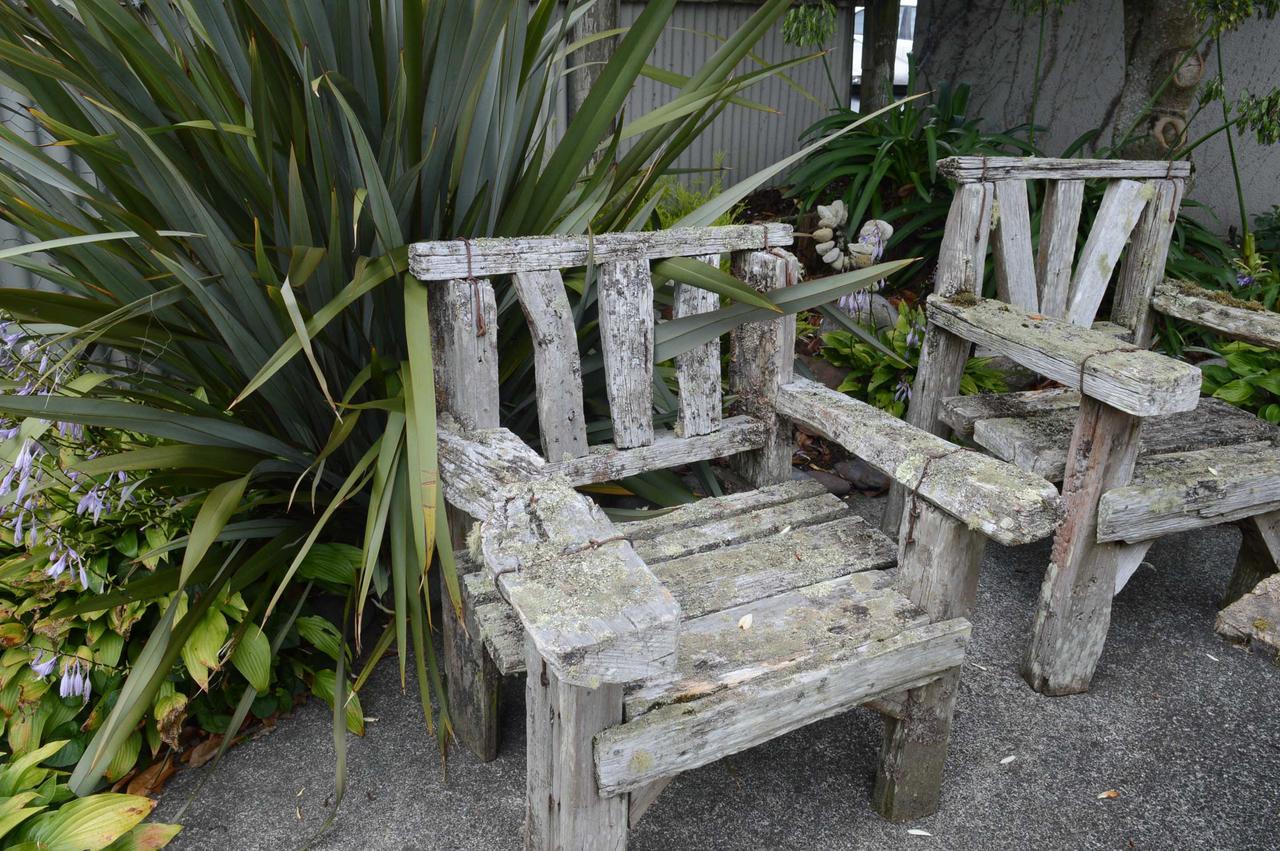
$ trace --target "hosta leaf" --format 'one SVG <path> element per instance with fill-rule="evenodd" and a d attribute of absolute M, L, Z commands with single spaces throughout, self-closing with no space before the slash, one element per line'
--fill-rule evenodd
<path fill-rule="evenodd" d="M 271 653 L 269 641 L 257 624 L 251 622 L 244 624 L 244 631 L 231 656 L 231 661 L 255 690 L 261 693 L 266 692 L 269 686 L 271 670 Z"/>
<path fill-rule="evenodd" d="M 83 851 L 87 849 L 103 849 L 141 822 L 154 808 L 155 802 L 141 796 L 112 793 L 100 793 L 68 802 L 55 811 L 42 813 L 25 824 L 17 835 L 47 851 Z"/>
<path fill-rule="evenodd" d="M 347 700 L 345 707 L 345 719 L 348 730 L 357 735 L 363 735 L 365 726 L 364 718 L 358 695 L 345 688 Z M 333 670 L 327 669 L 322 669 L 315 672 L 313 683 L 313 692 L 333 708 L 335 674 Z"/>
<path fill-rule="evenodd" d="M 168 845 L 172 840 L 182 829 L 181 825 L 173 824 L 147 823 L 137 825 L 110 845 L 104 851 L 155 851 Z"/>
<path fill-rule="evenodd" d="M 208 689 L 209 672 L 220 667 L 220 651 L 228 636 L 228 627 L 225 617 L 216 607 L 210 607 L 197 624 L 189 639 L 182 644 L 181 655 L 188 671 L 202 689 Z"/>
<path fill-rule="evenodd" d="M 335 625 L 325 618 L 318 616 L 304 616 L 297 619 L 296 624 L 299 633 L 304 640 L 335 661 L 337 661 L 341 643 L 341 637 Z"/>

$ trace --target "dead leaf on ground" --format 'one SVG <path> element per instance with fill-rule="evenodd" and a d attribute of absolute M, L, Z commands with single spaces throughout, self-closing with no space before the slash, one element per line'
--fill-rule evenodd
<path fill-rule="evenodd" d="M 1120 797 L 1120 792 L 1115 789 L 1109 789 L 1097 795 L 1097 798 L 1101 800 L 1104 799 L 1108 800 L 1112 799 L 1116 799 Z"/>
<path fill-rule="evenodd" d="M 136 775 L 126 787 L 129 794 L 153 797 L 160 794 L 168 780 L 176 771 L 176 765 L 168 753 L 162 759 L 156 762 Z"/>
<path fill-rule="evenodd" d="M 197 768 L 209 762 L 216 754 L 223 739 L 222 734 L 214 734 L 187 752 L 184 756 L 184 760 L 191 768 Z"/>

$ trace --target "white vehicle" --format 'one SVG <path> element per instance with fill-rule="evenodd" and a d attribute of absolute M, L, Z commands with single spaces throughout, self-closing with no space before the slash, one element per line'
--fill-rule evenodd
<path fill-rule="evenodd" d="M 908 81 L 909 68 L 908 57 L 912 50 L 917 9 L 917 0 L 901 0 L 900 6 L 898 32 L 895 55 L 894 86 L 905 86 Z M 861 82 L 862 58 L 864 35 L 865 6 L 855 6 L 854 21 L 854 41 L 852 63 L 852 74 L 855 85 Z"/>

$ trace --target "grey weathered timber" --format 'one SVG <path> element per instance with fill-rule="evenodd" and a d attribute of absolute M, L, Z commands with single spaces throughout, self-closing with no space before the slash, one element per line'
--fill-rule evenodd
<path fill-rule="evenodd" d="M 1190 175 L 1190 163 L 1186 161 L 1157 161 L 1035 158 L 967 156 L 956 156 L 938 160 L 938 169 L 945 176 L 963 184 L 978 181 L 1045 178 L 1054 181 L 1095 179 L 1136 179 L 1175 178 L 1186 180 Z"/>
<path fill-rule="evenodd" d="M 603 796 L 598 793 L 593 772 L 593 737 L 601 731 L 622 722 L 622 686 L 613 683 L 590 689 L 565 684 L 545 662 L 531 640 L 527 645 L 526 658 L 531 675 L 526 677 L 527 752 L 525 848 L 536 851 L 624 851 L 629 823 L 627 796 Z"/>
<path fill-rule="evenodd" d="M 615 480 L 640 473 L 719 457 L 764 446 L 768 438 L 768 429 L 760 420 L 746 416 L 734 416 L 723 421 L 719 430 L 708 434 L 682 437 L 666 429 L 653 430 L 653 436 L 648 445 L 627 449 L 618 449 L 615 444 L 599 444 L 590 448 L 586 455 L 548 465 L 549 471 L 564 476 L 577 485 Z"/>
<path fill-rule="evenodd" d="M 1262 581 L 1280 569 L 1280 510 L 1273 510 L 1266 513 L 1253 515 L 1239 523 L 1243 538 L 1236 564 L 1222 599 L 1222 606 L 1229 606 L 1254 589 Z"/>
<path fill-rule="evenodd" d="M 730 388 L 738 397 L 737 407 L 740 411 L 759 420 L 765 427 L 765 439 L 760 449 L 735 455 L 732 460 L 734 470 L 752 485 L 757 487 L 790 479 L 793 445 L 790 429 L 775 413 L 777 388 L 789 380 L 793 371 L 795 340 L 795 323 L 789 316 L 775 319 L 743 324 L 731 332 Z M 798 280 L 799 264 L 795 257 L 784 252 L 734 252 L 732 259 L 732 270 L 735 277 L 763 293 L 789 286 Z"/>
<path fill-rule="evenodd" d="M 1096 542 L 1097 505 L 1102 493 L 1128 483 L 1136 460 L 1141 419 L 1086 397 L 1081 404 L 1079 422 L 1071 442 L 1063 491 L 1066 514 L 1055 535 L 1050 564 L 1046 572 L 1023 674 L 1034 690 L 1055 695 L 1086 691 L 1105 641 L 1117 573 L 1124 544 Z"/>
<path fill-rule="evenodd" d="M 1269 348 L 1280 348 L 1280 313 L 1267 310 L 1261 304 L 1232 299 L 1220 292 L 1210 291 L 1186 282 L 1167 279 L 1156 287 L 1152 307 L 1162 314 L 1189 321 L 1214 330 L 1230 338 Z"/>
<path fill-rule="evenodd" d="M 449 502 L 477 519 L 487 519 L 502 496 L 506 486 L 546 477 L 545 462 L 526 443 L 505 428 L 496 428 L 459 432 L 456 424 L 446 417 L 439 425 L 437 431 L 438 455 L 442 490 Z"/>
<path fill-rule="evenodd" d="M 498 426 L 498 391 L 497 314 L 492 284 L 486 280 L 448 280 L 428 287 L 431 339 L 436 356 L 433 361 L 436 390 L 440 409 L 452 415 L 467 429 L 488 428 Z"/>
<path fill-rule="evenodd" d="M 969 630 L 969 622 L 959 619 L 904 629 L 882 640 L 838 646 L 819 656 L 807 658 L 800 664 L 783 664 L 770 674 L 696 700 L 662 706 L 633 721 L 605 731 L 596 737 L 596 770 L 601 793 L 615 794 L 639 788 L 656 779 L 704 765 L 845 710 L 882 693 L 893 693 L 930 681 L 960 663 Z"/>
<path fill-rule="evenodd" d="M 533 346 L 537 409 L 543 452 L 547 460 L 556 461 L 585 454 L 588 447 L 583 399 L 582 370 L 573 315 L 564 287 L 562 276 L 558 270 L 517 273 L 511 277 L 530 331 Z"/>
<path fill-rule="evenodd" d="M 933 682 L 907 690 L 897 707 L 898 715 L 884 715 L 884 735 L 876 779 L 872 794 L 872 805 L 883 817 L 896 822 L 909 821 L 931 814 L 937 810 L 947 748 L 960 675 L 958 668 L 945 673 Z"/>
<path fill-rule="evenodd" d="M 744 514 L 826 494 L 826 489 L 814 479 L 806 478 L 802 480 L 790 480 L 756 489 L 717 497 L 708 497 L 670 509 L 655 511 L 653 516 L 624 523 L 624 528 L 633 542 L 654 538 L 674 532 L 728 519 Z"/>
<path fill-rule="evenodd" d="M 722 418 L 721 356 L 719 340 L 714 340 L 677 356 L 677 377 L 679 393 L 679 408 L 675 431 L 679 436 L 690 436 L 710 433 L 718 430 Z M 717 293 L 682 283 L 676 285 L 672 316 L 676 319 L 714 311 L 721 305 Z M 719 266 L 719 255 L 709 255 L 697 258 L 710 265 Z"/>
<path fill-rule="evenodd" d="M 1001 299 L 1029 313 L 1039 312 L 1038 294 L 1031 240 L 1031 229 L 1026 182 L 1022 180 L 1003 180 L 994 183 L 997 222 L 993 245 L 997 291 Z"/>
<path fill-rule="evenodd" d="M 1063 319 L 1066 315 L 1077 240 L 1077 232 L 1082 210 L 1084 191 L 1084 180 L 1059 180 L 1047 182 L 1040 228 L 1036 270 L 1039 295 L 1039 312 L 1056 319 Z"/>
<path fill-rule="evenodd" d="M 897 585 L 900 591 L 935 620 L 968 616 L 976 596 L 979 568 L 986 542 L 984 535 L 971 529 L 947 513 L 925 502 L 909 503 L 899 538 L 898 576 Z"/>
<path fill-rule="evenodd" d="M 674 663 L 675 646 L 681 608 L 598 507 L 571 489 L 562 479 L 554 478 L 507 487 L 496 511 L 481 524 L 479 542 L 486 567 L 515 610 L 541 657 L 564 683 L 592 688 L 602 683 L 622 683 L 666 672 Z"/>
<path fill-rule="evenodd" d="M 1121 253 L 1144 208 L 1154 195 L 1154 187 L 1148 183 L 1129 180 L 1117 180 L 1108 184 L 1101 204 L 1075 268 L 1066 317 L 1068 322 L 1085 327 L 1091 327 L 1112 275 L 1119 262 Z"/>
<path fill-rule="evenodd" d="M 772 535 L 795 529 L 836 520 L 849 514 L 848 506 L 832 494 L 824 493 L 819 495 L 715 521 L 648 540 L 632 540 L 637 553 L 651 566 L 670 559 L 683 557 Z M 630 534 L 630 525 L 622 527 Z"/>
<path fill-rule="evenodd" d="M 1127 248 L 1115 290 L 1111 314 L 1112 320 L 1132 330 L 1131 339 L 1140 346 L 1147 346 L 1151 340 L 1152 318 L 1152 298 L 1155 288 L 1163 280 L 1168 251 L 1182 197 L 1183 182 L 1179 180 L 1157 180 L 1150 183 L 1154 190 L 1154 196 L 1144 209 Z"/>
<path fill-rule="evenodd" d="M 1155 456 L 1138 469 L 1131 484 L 1107 491 L 1099 501 L 1097 538 L 1101 541 L 1142 541 L 1177 532 L 1233 521 L 1280 507 L 1280 449 L 1270 443 L 1251 443 Z"/>
<path fill-rule="evenodd" d="M 464 281 L 452 280 L 429 287 L 428 297 L 437 401 L 441 415 L 476 429 L 496 428 L 499 424 L 499 401 L 496 303 L 491 283 L 486 280 Z M 441 607 L 441 657 L 448 688 L 449 710 L 455 737 L 482 761 L 496 759 L 498 743 L 497 710 L 499 679 L 495 663 L 474 635 L 478 630 L 474 613 L 464 600 L 460 615 L 450 603 Z M 462 546 L 471 524 L 456 500 L 445 508 L 455 549 Z M 439 584 L 440 599 L 447 601 L 450 595 L 442 575 Z M 477 567 L 463 561 L 457 566 L 460 572 Z"/>
<path fill-rule="evenodd" d="M 929 296 L 927 306 L 929 320 L 937 326 L 1008 357 L 1027 368 L 1125 412 L 1139 417 L 1194 409 L 1198 400 L 1201 378 L 1198 368 L 1151 351 L 1141 350 L 1102 333 L 1048 318 L 1027 316 L 996 300 L 952 299 Z"/>
<path fill-rule="evenodd" d="M 615 448 L 624 449 L 649 445 L 654 438 L 652 393 L 654 341 L 653 295 L 647 258 L 617 260 L 601 264 L 598 271 L 599 327 Z"/>
<path fill-rule="evenodd" d="M 904 821 L 927 815 L 937 809 L 949 740 L 952 715 L 960 673 L 955 669 L 932 683 L 906 691 L 884 717 L 885 730 L 872 804 L 886 819 Z M 967 615 L 975 601 L 980 563 L 987 539 L 928 503 L 909 500 L 900 535 L 899 568 L 896 584 L 899 590 L 936 622 Z"/>
<path fill-rule="evenodd" d="M 1121 548 L 1118 553 L 1117 564 L 1113 594 L 1118 594 L 1142 565 L 1153 541 L 1142 541 L 1134 545 Z"/>
<path fill-rule="evenodd" d="M 798 588 L 692 618 L 682 625 L 677 667 L 671 674 L 629 687 L 625 700 L 625 713 L 629 721 L 668 705 L 681 705 L 776 672 L 779 665 L 798 665 L 838 647 L 856 647 L 866 642 L 888 638 L 907 627 L 923 625 L 931 620 L 907 598 L 894 590 L 891 575 L 884 571 L 865 571 Z"/>
<path fill-rule="evenodd" d="M 652 570 L 679 602 L 687 618 L 693 618 L 724 609 L 747 604 L 793 588 L 825 581 L 852 573 L 886 569 L 894 563 L 895 550 L 893 542 L 859 516 L 850 515 L 834 521 L 795 529 L 769 537 L 657 563 Z"/>
<path fill-rule="evenodd" d="M 894 563 L 894 543 L 828 493 L 709 522 L 706 527 L 679 528 L 646 540 L 637 522 L 620 526 L 661 582 L 671 590 L 686 619 L 752 603 L 800 585 L 810 585 L 845 576 L 863 574 L 879 576 Z M 468 599 L 475 608 L 484 641 L 500 670 L 505 674 L 523 670 L 523 629 L 510 605 L 502 600 L 489 576 L 468 576 L 463 584 Z M 817 504 L 817 512 L 792 524 L 797 515 Z"/>
<path fill-rule="evenodd" d="M 1239 444 L 1280 439 L 1280 429 L 1248 412 L 1212 397 L 1204 397 L 1194 410 L 1148 418 L 1142 430 L 1139 468 L 1158 463 L 1153 456 L 1204 449 L 1222 449 Z M 974 424 L 972 437 L 976 443 L 996 457 L 1053 481 L 1061 481 L 1065 470 L 1067 450 L 1077 417 L 1075 408 L 1052 411 L 1036 416 L 981 419 Z"/>
<path fill-rule="evenodd" d="M 1063 410 L 1074 411 L 1079 406 L 1080 396 L 1078 391 L 1065 388 L 1051 388 L 1042 390 L 1005 393 L 978 394 L 966 396 L 955 396 L 944 399 L 940 411 L 940 417 L 958 437 L 968 439 L 973 437 L 975 424 L 981 420 L 1038 416 Z"/>
<path fill-rule="evenodd" d="M 511 274 L 519 272 L 580 267 L 590 262 L 600 264 L 627 259 L 656 259 L 683 256 L 694 256 L 786 246 L 793 244 L 792 227 L 782 222 L 756 225 L 735 225 L 699 228 L 678 228 L 654 231 L 617 233 L 589 236 L 560 235 L 535 237 L 489 238 L 412 243 L 409 248 L 410 271 L 419 280 L 432 281 Z"/>
<path fill-rule="evenodd" d="M 1276 574 L 1262 581 L 1249 592 L 1219 612 L 1215 626 L 1217 633 L 1231 641 L 1250 644 L 1280 654 L 1280 574 Z"/>
<path fill-rule="evenodd" d="M 1037 540 L 1050 534 L 1059 517 L 1056 490 L 1041 478 L 1015 470 L 972 451 L 961 449 L 929 433 L 915 429 L 882 411 L 810 380 L 798 379 L 779 390 L 778 410 L 809 431 L 830 439 L 902 484 L 920 497 L 1001 543 L 1014 544 Z"/>
<path fill-rule="evenodd" d="M 994 195 L 992 184 L 983 182 L 958 186 L 949 211 L 935 278 L 935 293 L 948 296 L 960 293 L 981 294 Z M 912 426 L 939 436 L 945 433 L 945 426 L 937 416 L 942 399 L 957 394 L 964 369 L 973 348 L 969 342 L 931 323 L 926 328 L 911 399 L 905 419 Z M 906 492 L 904 485 L 894 482 L 890 488 L 881 527 L 889 534 L 897 534 Z"/>

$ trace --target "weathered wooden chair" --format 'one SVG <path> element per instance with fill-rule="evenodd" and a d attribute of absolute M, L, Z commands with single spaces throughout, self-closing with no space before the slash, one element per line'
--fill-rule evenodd
<path fill-rule="evenodd" d="M 1109 627 L 1111 601 L 1136 571 L 1153 540 L 1165 534 L 1240 520 L 1246 539 L 1226 596 L 1229 603 L 1272 570 L 1280 548 L 1276 510 L 1280 505 L 1280 453 L 1272 444 L 1280 435 L 1274 426 L 1216 399 L 1199 399 L 1200 370 L 1149 351 L 1153 309 L 1222 329 L 1221 306 L 1203 298 L 1193 306 L 1177 287 L 1162 282 L 1166 256 L 1189 167 L 1187 163 L 960 157 L 940 161 L 941 171 L 959 183 L 946 226 L 934 293 L 927 301 L 928 329 L 907 421 L 925 430 L 974 442 L 997 457 L 1061 483 L 1066 514 L 1055 538 L 1023 673 L 1033 688 L 1052 695 L 1087 691 Z M 1062 385 L 1061 389 L 966 397 L 957 396 L 960 375 L 975 343 Z M 1100 208 L 1076 260 L 1084 180 L 1108 181 Z M 1036 255 L 1033 260 L 1026 182 L 1044 180 L 1044 209 Z M 989 232 L 998 299 L 980 299 Z M 1110 321 L 1095 321 L 1114 274 Z M 904 495 L 899 487 L 892 495 L 885 522 L 899 516 Z"/>
<path fill-rule="evenodd" d="M 736 276 L 764 292 L 796 282 L 799 264 L 779 247 L 792 244 L 789 226 L 765 225 L 571 237 L 424 243 L 411 247 L 412 274 L 431 284 L 431 318 L 442 423 L 439 440 L 442 487 L 449 504 L 479 522 L 470 537 L 475 572 L 464 575 L 462 624 L 445 605 L 445 653 L 452 722 L 459 738 L 484 759 L 495 756 L 498 675 L 527 672 L 528 848 L 623 848 L 627 830 L 673 776 L 866 702 L 886 716 L 886 738 L 874 797 L 881 813 L 906 820 L 935 810 L 977 570 L 986 536 L 1011 544 L 1046 537 L 1060 515 L 1056 491 L 1041 478 L 948 443 L 832 390 L 792 376 L 794 318 L 785 317 L 733 329 L 730 382 L 738 413 L 722 420 L 719 342 L 678 357 L 679 415 L 674 431 L 654 428 L 652 398 L 655 319 L 650 259 L 730 253 Z M 816 485 L 792 481 L 791 421 L 833 440 L 912 487 L 914 511 L 898 546 Z M 574 487 L 723 456 L 755 490 L 704 500 L 650 519 L 617 525 Z M 543 456 L 499 423 L 495 295 L 488 277 L 509 275 L 531 331 Z M 600 328 L 613 443 L 587 446 L 580 355 L 560 270 L 585 264 L 596 263 Z M 676 317 L 716 309 L 718 297 L 680 286 L 675 296 Z"/>

